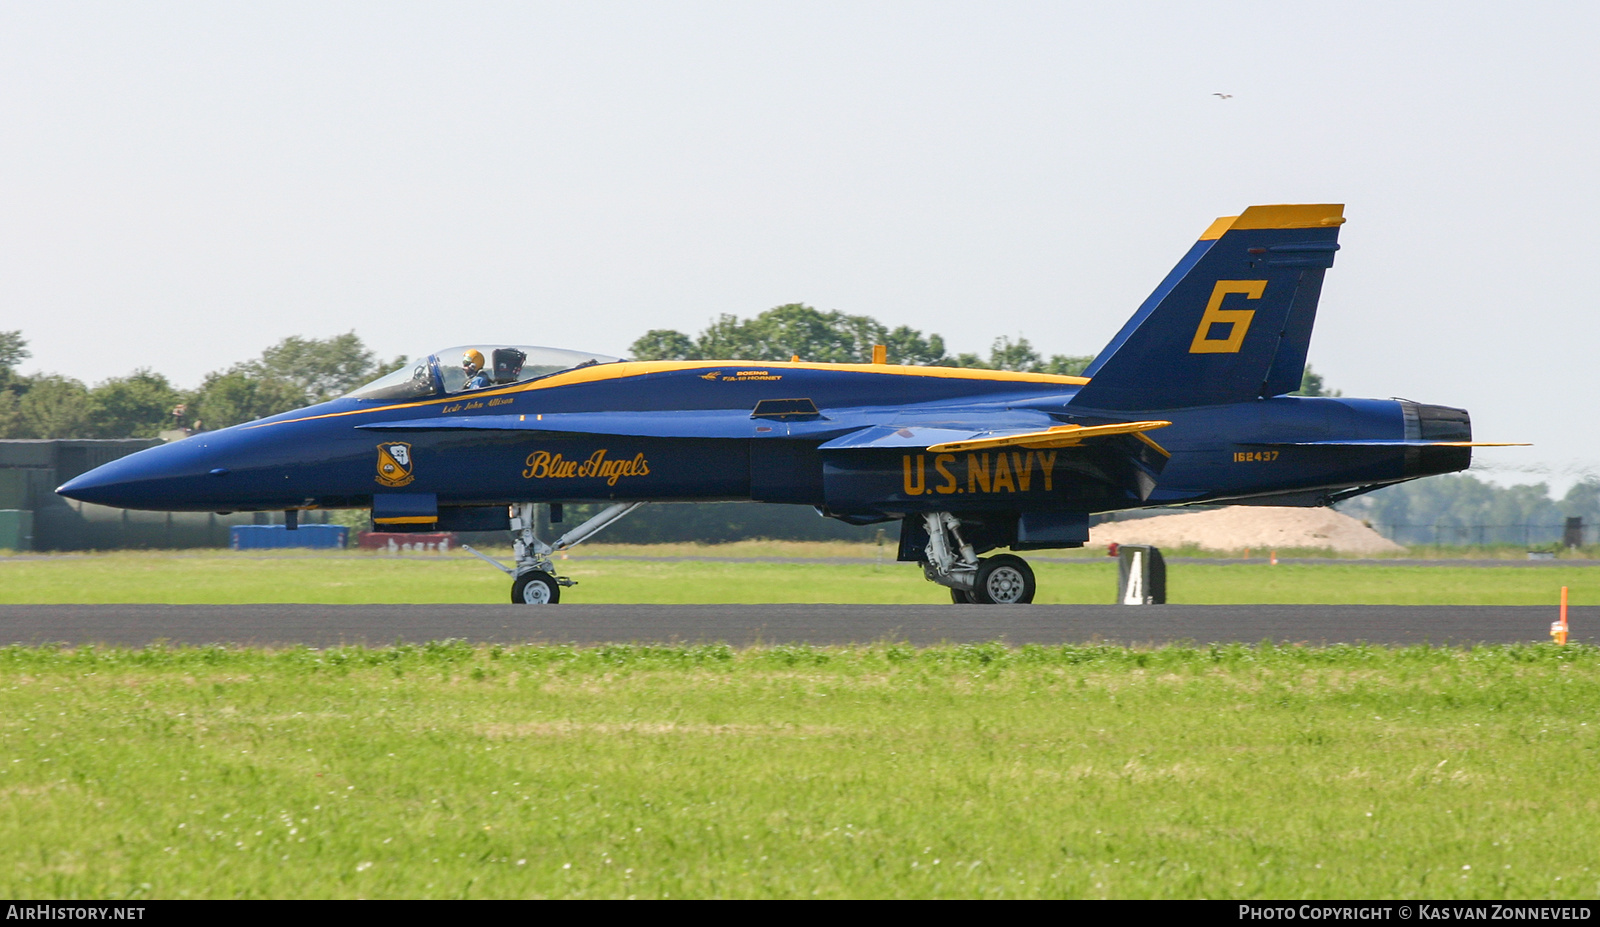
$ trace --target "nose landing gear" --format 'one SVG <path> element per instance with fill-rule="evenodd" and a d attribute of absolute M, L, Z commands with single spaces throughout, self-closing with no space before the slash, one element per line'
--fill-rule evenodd
<path fill-rule="evenodd" d="M 552 555 L 575 546 L 645 504 L 644 502 L 612 504 L 549 545 L 535 535 L 535 503 L 521 503 L 512 505 L 511 526 L 516 567 L 508 567 L 464 544 L 468 551 L 513 577 L 510 601 L 515 604 L 555 604 L 559 602 L 562 588 L 576 585 L 576 580 L 556 574 Z"/>

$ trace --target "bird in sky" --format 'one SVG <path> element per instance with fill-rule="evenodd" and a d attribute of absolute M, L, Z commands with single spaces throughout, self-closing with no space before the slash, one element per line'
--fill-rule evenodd
<path fill-rule="evenodd" d="M 1233 95 L 1226 93 L 1215 92 L 1210 94 L 1224 100 L 1231 99 Z"/>

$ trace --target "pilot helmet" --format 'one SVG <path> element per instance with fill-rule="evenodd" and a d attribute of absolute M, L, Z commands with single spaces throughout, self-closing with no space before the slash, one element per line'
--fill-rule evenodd
<path fill-rule="evenodd" d="M 483 369 L 485 359 L 483 354 L 479 351 L 475 349 L 469 349 L 464 353 L 462 361 L 462 367 L 468 369 L 469 374 L 474 374 Z"/>

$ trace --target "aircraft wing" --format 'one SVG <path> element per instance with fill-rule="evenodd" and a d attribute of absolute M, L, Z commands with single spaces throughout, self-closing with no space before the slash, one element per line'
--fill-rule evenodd
<path fill-rule="evenodd" d="M 930 425 L 904 424 L 882 424 L 861 428 L 822 444 L 819 451 L 902 449 L 925 449 L 940 443 L 978 438 L 993 433 L 978 423 L 941 422 Z"/>
<path fill-rule="evenodd" d="M 857 430 L 819 445 L 821 451 L 845 452 L 871 450 L 925 450 L 948 460 L 959 454 L 987 462 L 990 451 L 1013 449 L 1013 458 L 1033 450 L 1078 449 L 1062 456 L 1061 466 L 1076 473 L 1085 483 L 1107 485 L 1143 500 L 1148 499 L 1171 454 L 1142 432 L 1168 426 L 1168 421 L 1143 421 L 1091 426 L 1051 424 L 1043 428 L 1038 421 L 1013 420 L 1010 427 L 997 427 L 995 422 L 976 417 L 970 421 L 940 421 L 923 425 L 877 425 Z"/>
<path fill-rule="evenodd" d="M 942 423 L 937 427 L 881 425 L 859 430 L 821 445 L 820 450 L 875 448 L 924 448 L 935 453 L 983 450 L 1011 447 L 1038 449 L 1078 447 L 1083 441 L 1120 435 L 1133 435 L 1166 456 L 1166 451 L 1153 441 L 1143 436 L 1143 432 L 1171 425 L 1166 421 L 1143 421 L 1093 426 L 1059 425 L 1041 429 L 1037 427 L 991 428 L 975 422 L 969 427 L 962 427 L 956 423 Z"/>
<path fill-rule="evenodd" d="M 1038 431 L 1005 434 L 965 441 L 957 441 L 931 446 L 928 450 L 936 452 L 950 452 L 987 449 L 1014 446 L 1040 449 L 1078 447 L 1084 441 L 1122 435 L 1131 435 L 1166 456 L 1170 456 L 1160 445 L 1142 433 L 1169 426 L 1172 422 L 1159 420 L 1108 424 L 1095 426 L 1061 425 Z"/>

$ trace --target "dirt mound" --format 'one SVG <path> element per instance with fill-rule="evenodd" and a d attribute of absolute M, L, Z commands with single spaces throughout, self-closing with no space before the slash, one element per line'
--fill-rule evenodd
<path fill-rule="evenodd" d="M 1234 506 L 1220 509 L 1105 523 L 1091 529 L 1091 545 L 1101 545 L 1113 542 L 1175 548 L 1189 545 L 1214 550 L 1323 548 L 1340 553 L 1370 554 L 1400 552 L 1404 548 L 1385 538 L 1360 521 L 1327 508 Z"/>

